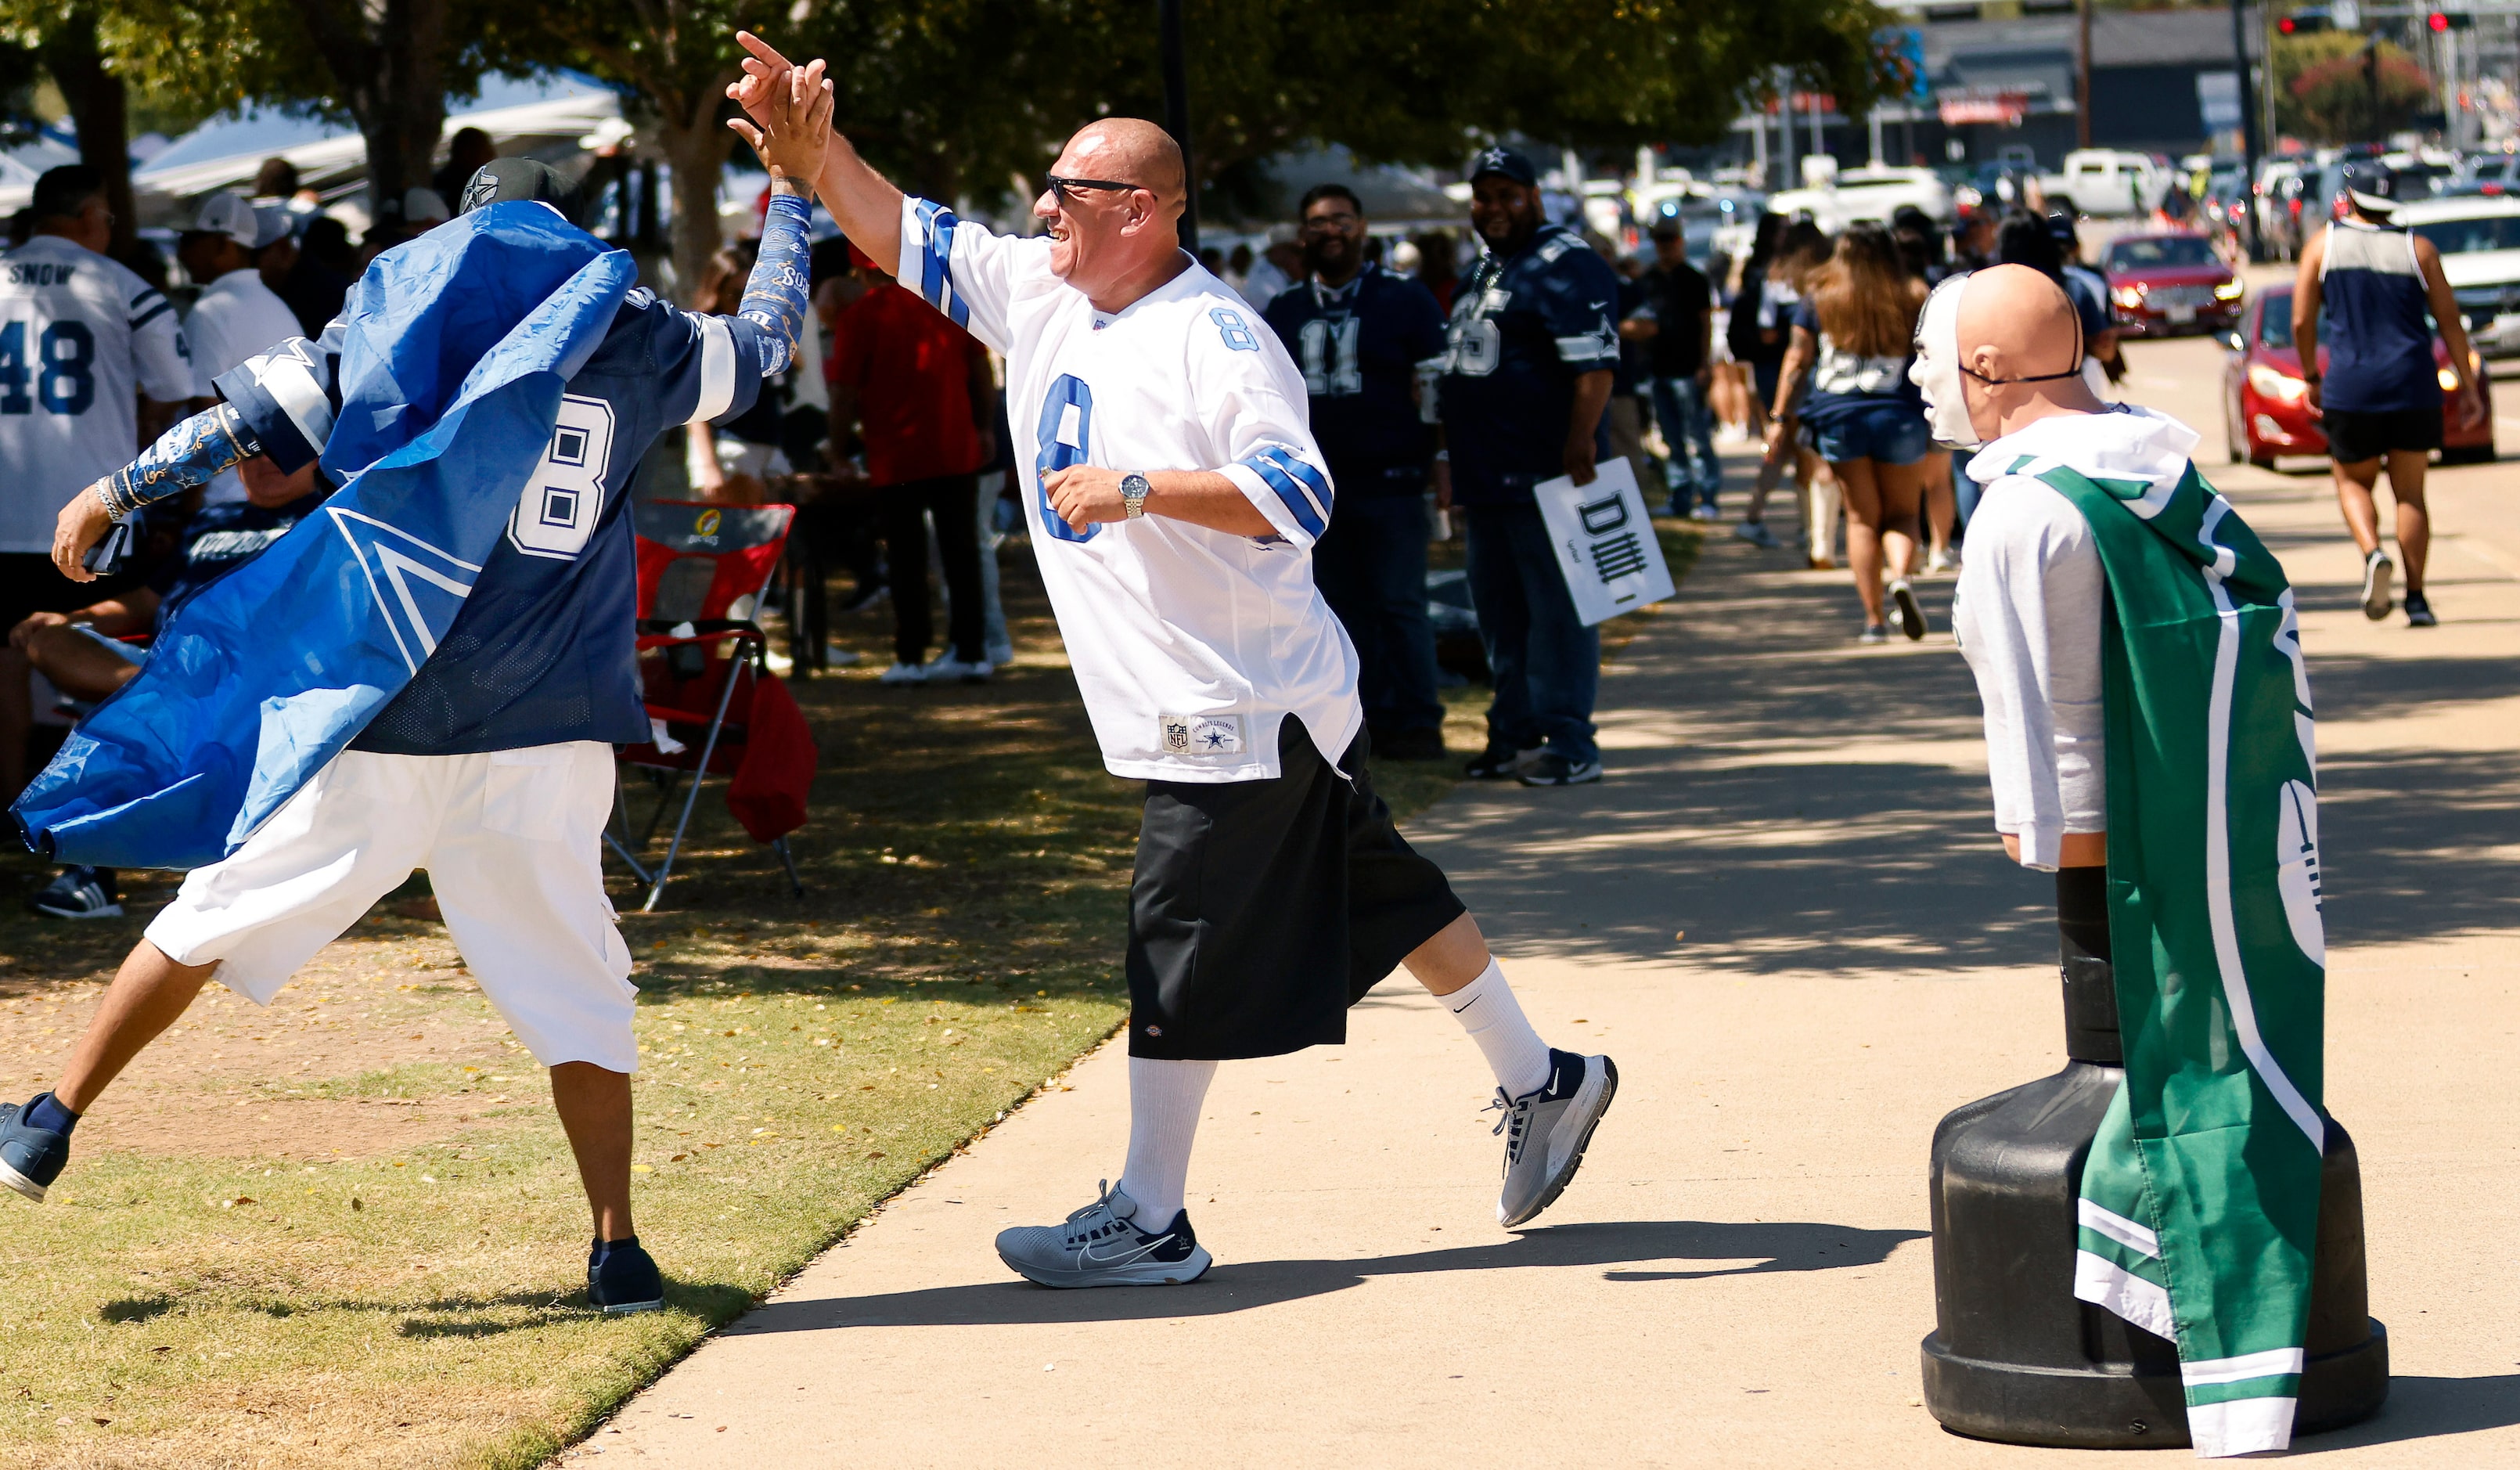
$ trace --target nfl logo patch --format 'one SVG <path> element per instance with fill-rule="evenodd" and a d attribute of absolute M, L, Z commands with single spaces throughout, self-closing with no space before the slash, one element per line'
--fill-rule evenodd
<path fill-rule="evenodd" d="M 1161 719 L 1162 749 L 1175 754 L 1187 754 L 1191 747 L 1191 726 L 1188 718 L 1167 716 Z"/>

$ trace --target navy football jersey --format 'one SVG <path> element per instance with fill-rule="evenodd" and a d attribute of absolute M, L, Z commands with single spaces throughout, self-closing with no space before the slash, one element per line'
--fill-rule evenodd
<path fill-rule="evenodd" d="M 1342 494 L 1419 494 L 1434 447 L 1432 430 L 1413 397 L 1413 383 L 1418 374 L 1439 371 L 1446 345 L 1444 320 L 1432 294 L 1418 282 L 1388 273 L 1370 261 L 1342 287 L 1331 289 L 1308 279 L 1278 295 L 1264 315 L 1304 373 L 1313 433 Z"/>
<path fill-rule="evenodd" d="M 1533 484 L 1564 474 L 1563 453 L 1577 377 L 1588 372 L 1614 369 L 1621 354 L 1613 315 L 1620 295 L 1617 273 L 1576 235 L 1560 226 L 1546 225 L 1510 259 L 1485 253 L 1457 293 L 1440 390 L 1441 413 L 1451 463 L 1453 499 L 1462 505 L 1530 503 Z M 1608 458 L 1607 414 L 1596 430 L 1596 461 Z"/>
<path fill-rule="evenodd" d="M 729 419 L 751 408 L 762 383 L 759 330 L 742 318 L 691 314 L 635 288 L 624 299 L 604 342 L 565 388 L 554 432 L 501 539 L 435 651 L 353 743 L 352 749 L 403 755 L 462 755 L 582 740 L 631 744 L 650 738 L 635 662 L 635 550 L 626 500 L 638 464 L 660 433 L 696 420 Z M 337 381 L 343 327 L 337 320 L 316 342 L 294 339 L 247 363 L 218 383 L 281 469 L 289 471 L 320 452 L 341 397 Z"/>

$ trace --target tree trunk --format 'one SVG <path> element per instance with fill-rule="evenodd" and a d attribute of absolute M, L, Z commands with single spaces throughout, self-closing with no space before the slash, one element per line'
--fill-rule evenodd
<path fill-rule="evenodd" d="M 737 138 L 719 119 L 721 84 L 701 91 L 698 99 L 678 107 L 659 97 L 658 145 L 672 168 L 673 216 L 670 234 L 674 299 L 687 307 L 696 307 L 693 298 L 710 256 L 722 246 L 716 199 L 725 164 Z"/>
<path fill-rule="evenodd" d="M 445 0 L 383 0 L 381 9 L 344 10 L 333 0 L 296 0 L 296 8 L 337 84 L 340 99 L 359 125 L 367 148 L 371 218 L 400 220 L 403 192 L 428 182 L 444 121 Z"/>
<path fill-rule="evenodd" d="M 81 161 L 104 172 L 106 199 L 114 218 L 112 242 L 106 253 L 128 264 L 137 253 L 135 207 L 130 175 L 125 85 L 119 76 L 107 69 L 98 44 L 96 15 L 82 8 L 70 13 L 62 25 L 45 37 L 41 47 L 44 62 L 68 105 L 76 130 Z"/>

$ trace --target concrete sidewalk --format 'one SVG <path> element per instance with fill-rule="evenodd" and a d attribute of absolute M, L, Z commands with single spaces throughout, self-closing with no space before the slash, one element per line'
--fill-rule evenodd
<path fill-rule="evenodd" d="M 897 1200 L 781 1293 L 664 1377 L 565 1461 L 696 1467 L 987 1464 L 1999 1466 L 2092 1459 L 1953 1438 L 1918 1405 L 1917 1343 L 1934 1323 L 1924 1186 L 1929 1130 L 1946 1110 L 2061 1064 L 2048 880 L 2007 865 L 1990 831 L 1973 687 L 1946 633 L 1917 646 L 1862 651 L 1845 577 L 1780 571 L 1784 557 L 1721 538 L 1602 687 L 1609 782 L 1561 792 L 1463 788 L 1412 829 L 1480 913 L 1535 1021 L 1556 1044 L 1614 1054 L 1624 1084 L 1580 1178 L 1536 1228 L 1510 1235 L 1492 1223 L 1499 1148 L 1478 1113 L 1491 1087 L 1472 1045 L 1404 976 L 1356 1010 L 1350 1045 L 1225 1067 L 1210 1099 L 1192 1180 L 1192 1215 L 1222 1264 L 1191 1288 L 1059 1294 L 1012 1279 L 989 1248 L 1004 1224 L 1055 1220 L 1118 1171 L 1126 1136 L 1125 1066 L 1112 1046 Z M 2323 479 L 2225 471 L 2206 461 L 2301 583 L 2321 722 L 2331 958 L 2327 1100 L 2363 1158 L 2374 1312 L 2390 1327 L 2397 1383 L 2379 1419 L 2299 1448 L 2351 1465 L 2520 1465 L 2520 1294 L 2509 1265 L 2520 1159 L 2510 1086 L 2520 930 L 2520 527 L 2508 466 L 2445 478 L 2436 509 L 2458 534 L 2438 556 L 2436 634 L 2364 623 Z M 2198 402 L 2206 361 L 2182 344 L 2138 345 L 2138 391 Z M 1927 589 L 1934 627 L 1944 627 L 1945 582 Z"/>

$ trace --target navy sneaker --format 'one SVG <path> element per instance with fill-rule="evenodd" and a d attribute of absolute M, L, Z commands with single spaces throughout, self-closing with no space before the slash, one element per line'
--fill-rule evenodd
<path fill-rule="evenodd" d="M 46 916 L 70 920 L 119 918 L 125 913 L 114 893 L 114 876 L 112 870 L 80 865 L 66 868 L 30 901 L 35 911 Z"/>
<path fill-rule="evenodd" d="M 1524 750 L 1508 749 L 1491 744 L 1464 767 L 1464 775 L 1471 780 L 1504 780 L 1515 778 L 1521 769 L 1543 754 L 1543 747 Z"/>
<path fill-rule="evenodd" d="M 2430 608 L 2427 600 L 2421 591 L 2410 589 L 2404 594 L 2403 605 L 2407 615 L 2408 625 L 2411 627 L 2431 627 L 2438 625 L 2438 620 Z"/>
<path fill-rule="evenodd" d="M 0 1104 L 0 1181 L 28 1199 L 40 1203 L 67 1164 L 69 1150 L 68 1134 L 35 1126 L 24 1121 L 25 1114 L 51 1095 L 45 1092 L 23 1105 Z"/>
<path fill-rule="evenodd" d="M 593 1242 L 587 1271 L 589 1300 L 607 1315 L 637 1313 L 660 1309 L 663 1304 L 663 1283 L 656 1263 L 633 1236 L 619 1243 Z"/>

